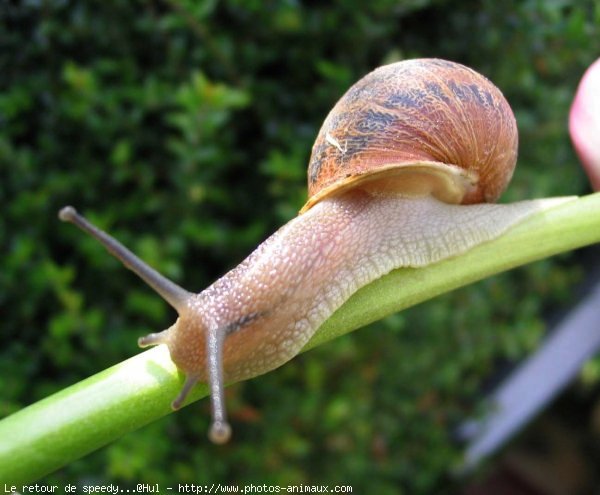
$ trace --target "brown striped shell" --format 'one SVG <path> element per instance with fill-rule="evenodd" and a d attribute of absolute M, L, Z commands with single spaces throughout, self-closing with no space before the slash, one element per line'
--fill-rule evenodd
<path fill-rule="evenodd" d="M 414 59 L 383 66 L 366 75 L 348 90 L 328 115 L 313 146 L 308 172 L 309 200 L 301 211 L 305 211 L 324 198 L 339 194 L 353 187 L 365 187 L 374 192 L 411 195 L 430 194 L 445 202 L 466 204 L 495 201 L 509 182 L 516 162 L 518 142 L 516 122 L 510 106 L 498 88 L 482 75 L 460 64 L 438 59 Z"/>

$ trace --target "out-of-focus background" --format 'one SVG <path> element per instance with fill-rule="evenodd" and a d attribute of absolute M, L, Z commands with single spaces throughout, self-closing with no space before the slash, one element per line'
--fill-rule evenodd
<path fill-rule="evenodd" d="M 90 239 L 56 218 L 58 208 L 72 203 L 150 263 L 191 291 L 198 291 L 241 260 L 263 239 L 295 215 L 305 198 L 305 169 L 313 140 L 326 113 L 353 82 L 378 65 L 412 57 L 442 57 L 467 64 L 489 77 L 501 88 L 515 111 L 520 131 L 520 159 L 513 181 L 502 201 L 591 192 L 568 139 L 566 115 L 580 76 L 600 52 L 600 3 L 596 0 L 476 0 L 460 1 L 427 0 L 313 1 L 287 0 L 41 1 L 0 2 L 0 202 L 0 418 L 137 353 L 136 337 L 170 326 L 175 314 L 162 301 Z M 230 387 L 226 393 L 236 437 L 227 447 L 215 447 L 206 440 L 209 406 L 205 400 L 141 429 L 41 480 L 46 483 L 235 482 L 288 485 L 301 483 L 353 485 L 354 493 L 407 494 L 453 493 L 502 473 L 514 448 L 548 456 L 545 444 L 561 432 L 575 453 L 562 463 L 575 493 L 597 493 L 600 452 L 600 359 L 588 363 L 570 389 L 506 451 L 467 479 L 454 476 L 464 448 L 454 435 L 457 425 L 482 411 L 481 398 L 509 367 L 536 349 L 550 324 L 577 301 L 595 255 L 589 250 L 563 255 L 497 276 L 438 298 L 304 354 L 273 373 Z"/>

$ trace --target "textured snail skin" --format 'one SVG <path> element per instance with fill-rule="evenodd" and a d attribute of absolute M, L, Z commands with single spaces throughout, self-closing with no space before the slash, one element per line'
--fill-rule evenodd
<path fill-rule="evenodd" d="M 225 381 L 236 381 L 259 375 L 279 366 L 298 354 L 320 325 L 358 289 L 396 268 L 424 266 L 458 254 L 499 235 L 537 209 L 536 200 L 504 205 L 490 204 L 466 206 L 448 205 L 428 196 L 417 198 L 375 197 L 365 192 L 357 191 L 322 201 L 307 212 L 288 223 L 263 243 L 243 262 L 201 293 L 190 298 L 188 310 L 182 313 L 176 325 L 167 330 L 166 342 L 174 362 L 186 374 L 204 382 L 207 378 L 205 330 L 212 325 L 228 329 L 224 346 Z"/>

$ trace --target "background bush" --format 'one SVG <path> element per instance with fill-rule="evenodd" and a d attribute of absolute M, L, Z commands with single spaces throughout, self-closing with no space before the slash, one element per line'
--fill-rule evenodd
<path fill-rule="evenodd" d="M 136 353 L 136 337 L 170 326 L 174 312 L 92 241 L 55 218 L 59 207 L 72 203 L 161 271 L 195 292 L 235 265 L 277 227 L 295 215 L 305 198 L 305 169 L 313 139 L 326 113 L 349 85 L 375 66 L 405 58 L 434 56 L 460 61 L 489 76 L 504 92 L 517 114 L 521 144 L 519 168 L 504 200 L 590 192 L 567 138 L 566 121 L 570 100 L 584 68 L 600 54 L 600 5 L 594 1 L 516 1 L 341 0 L 322 2 L 293 0 L 23 1 L 0 4 L 0 236 L 2 255 L 0 274 L 0 416 L 4 416 Z M 575 254 L 540 262 L 454 292 L 303 355 L 277 371 L 227 390 L 236 439 L 226 447 L 214 447 L 205 438 L 210 412 L 205 400 L 136 432 L 42 480 L 47 483 L 219 482 L 351 484 L 357 493 L 433 493 L 448 488 L 448 474 L 461 453 L 451 434 L 457 423 L 476 410 L 482 386 L 500 361 L 517 359 L 534 348 L 545 329 L 544 310 L 569 303 L 583 270 Z"/>

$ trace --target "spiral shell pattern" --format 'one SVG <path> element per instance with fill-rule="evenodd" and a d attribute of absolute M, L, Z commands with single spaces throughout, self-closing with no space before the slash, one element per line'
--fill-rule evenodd
<path fill-rule="evenodd" d="M 309 198 L 306 209 L 322 199 L 336 194 L 350 184 L 354 187 L 378 173 L 394 174 L 393 169 L 429 165 L 439 170 L 448 165 L 451 171 L 462 170 L 469 184 L 454 202 L 467 204 L 496 201 L 511 178 L 517 158 L 518 136 L 515 119 L 511 108 L 499 89 L 486 78 L 464 65 L 439 59 L 414 59 L 383 66 L 368 74 L 351 87 L 338 102 L 327 117 L 314 144 L 308 170 Z M 396 180 L 393 187 L 402 190 L 403 180 Z"/>

